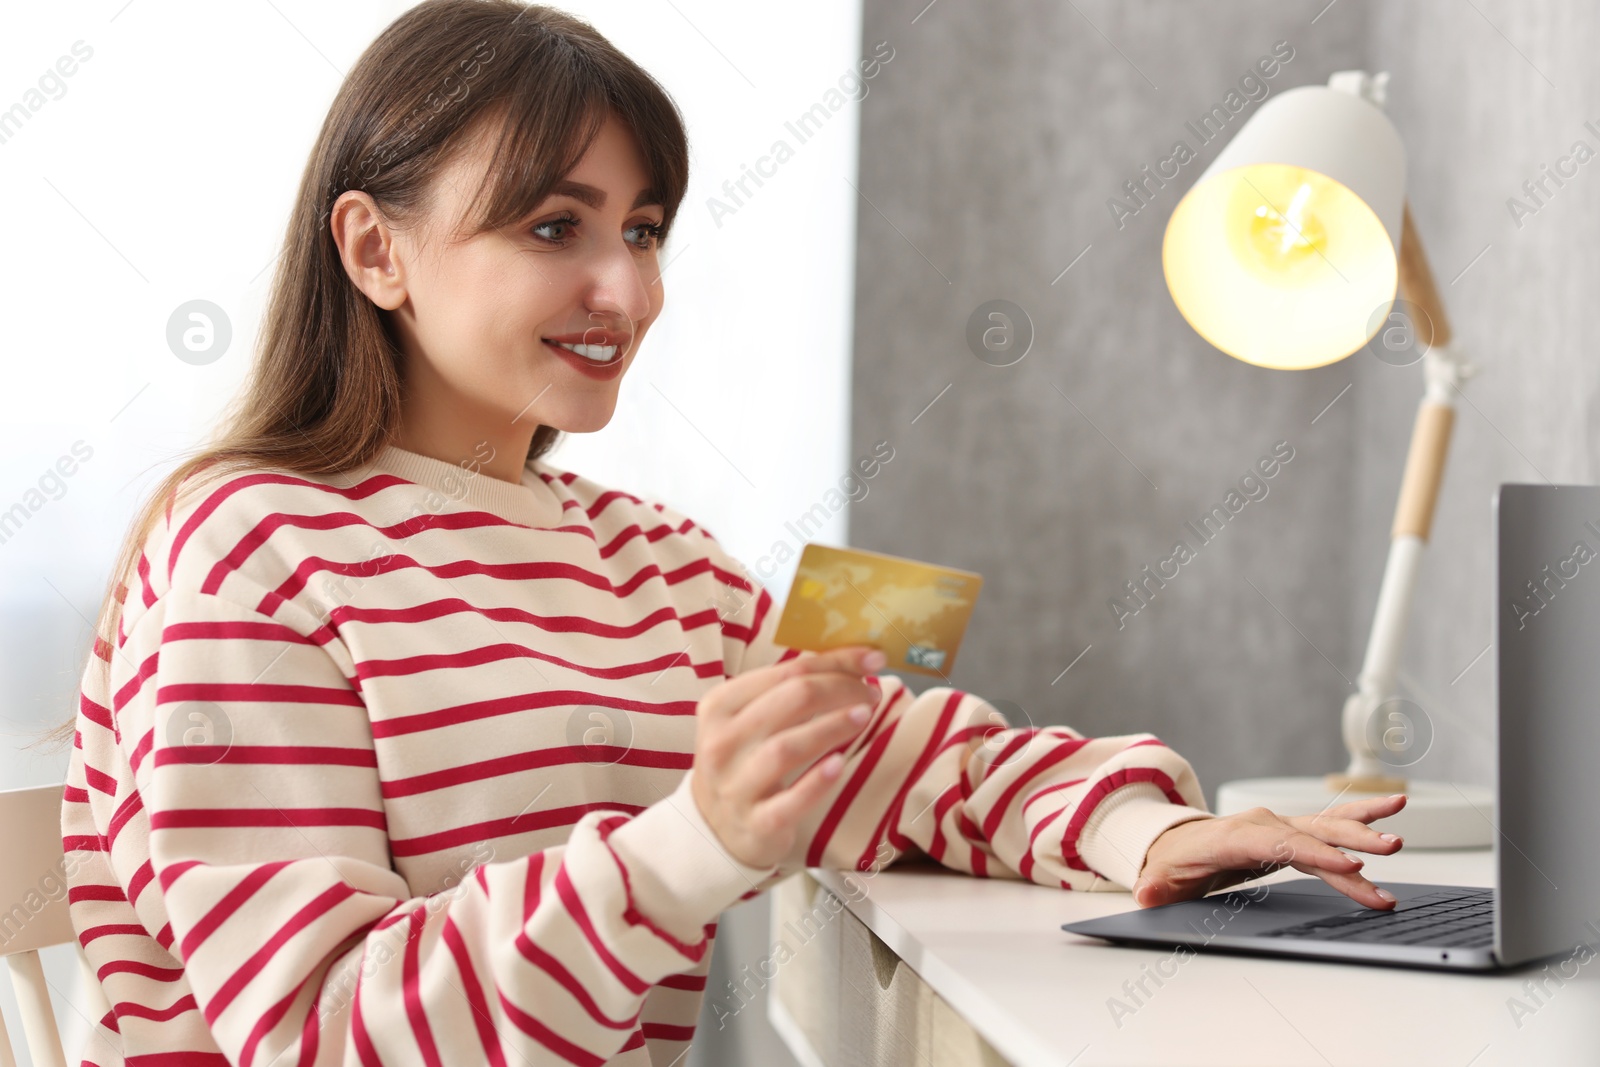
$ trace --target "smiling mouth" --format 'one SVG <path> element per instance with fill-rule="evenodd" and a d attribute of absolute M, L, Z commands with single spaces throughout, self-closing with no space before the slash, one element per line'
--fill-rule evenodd
<path fill-rule="evenodd" d="M 621 345 L 611 345 L 575 344 L 546 339 L 546 343 L 551 344 L 571 352 L 592 363 L 601 364 L 610 363 L 616 359 L 621 350 Z"/>

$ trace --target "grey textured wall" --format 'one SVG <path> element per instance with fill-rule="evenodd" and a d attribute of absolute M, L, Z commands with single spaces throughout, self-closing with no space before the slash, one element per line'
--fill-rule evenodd
<path fill-rule="evenodd" d="M 1408 197 L 1460 340 L 1484 372 L 1466 387 L 1401 681 L 1434 722 L 1436 741 L 1418 774 L 1485 783 L 1491 779 L 1492 695 L 1489 644 L 1490 494 L 1501 481 L 1592 481 L 1600 476 L 1600 372 L 1585 351 L 1594 332 L 1600 161 L 1531 198 L 1521 189 L 1581 141 L 1600 154 L 1595 43 L 1600 11 L 1582 3 L 1225 2 L 936 5 L 910 23 L 920 6 L 868 4 L 866 40 L 890 39 L 904 57 L 864 104 L 858 273 L 853 448 L 887 436 L 900 449 L 891 473 L 851 515 L 853 544 L 979 570 L 988 580 L 953 683 L 1016 704 L 1037 724 L 1064 722 L 1092 733 L 1150 728 L 1192 758 L 1208 792 L 1235 775 L 1321 772 L 1342 762 L 1336 711 L 1360 667 L 1422 373 L 1361 357 L 1295 375 L 1244 366 L 1209 349 L 1176 314 L 1160 275 L 1160 235 L 1172 208 L 1226 138 L 1217 139 L 1119 228 L 1105 203 L 1188 131 L 1277 40 L 1296 51 L 1269 85 L 1276 92 L 1350 66 L 1391 71 L 1389 111 L 1409 149 Z M 1277 440 L 1290 442 L 1296 457 L 1177 578 L 1120 628 L 1105 601 L 1171 549 L 1179 523 L 1211 506 Z M 1020 304 L 1033 320 L 1033 349 L 1015 366 L 993 367 L 973 357 L 964 338 L 968 314 L 992 297 Z M 1513 218 L 1510 197 L 1534 210 Z"/>
<path fill-rule="evenodd" d="M 979 571 L 986 583 L 951 681 L 1038 725 L 1065 723 L 1091 734 L 1152 730 L 1192 759 L 1211 799 L 1217 782 L 1248 773 L 1320 773 L 1342 764 L 1336 720 L 1354 660 L 1349 604 L 1356 411 L 1349 394 L 1317 418 L 1354 376 L 1348 364 L 1300 374 L 1254 369 L 1212 350 L 1185 324 L 1164 288 L 1159 252 L 1166 220 L 1177 200 L 1259 103 L 1251 102 L 1207 145 L 1189 129 L 1283 40 L 1294 54 L 1265 85 L 1274 93 L 1362 63 L 1368 24 L 1361 4 L 1341 1 L 1312 24 L 1321 4 L 1081 1 L 1075 5 L 938 3 L 910 25 L 917 6 L 868 4 L 866 40 L 890 39 L 898 57 L 863 105 L 858 262 L 853 448 L 887 437 L 898 451 L 872 495 L 851 511 L 852 544 Z M 1294 456 L 1209 544 L 1205 544 L 1135 616 L 1118 619 L 1107 602 L 1172 551 L 1183 522 L 1203 515 L 1282 440 Z M 975 357 L 964 337 L 970 313 L 993 297 L 1017 303 L 1033 321 L 1033 347 L 1018 364 L 996 367 Z M 1181 139 L 1199 154 L 1119 227 L 1107 205 Z"/>
<path fill-rule="evenodd" d="M 1539 206 L 1520 189 L 1582 141 L 1600 154 L 1600 136 L 1584 127 L 1592 119 L 1600 129 L 1600 75 L 1594 64 L 1600 9 L 1579 1 L 1530 3 L 1430 1 L 1373 6 L 1368 36 L 1372 66 L 1392 71 L 1388 110 L 1408 145 L 1412 208 L 1460 343 L 1483 373 L 1465 385 L 1429 556 L 1420 578 L 1403 680 L 1435 724 L 1435 749 L 1419 768 L 1432 777 L 1487 783 L 1492 780 L 1493 653 L 1472 661 L 1490 642 L 1490 494 L 1502 482 L 1593 483 L 1600 478 L 1600 372 L 1593 354 L 1600 275 L 1600 156 L 1586 163 L 1561 188 L 1548 181 Z M 1416 398 L 1418 368 L 1394 369 L 1367 359 L 1357 372 L 1356 516 L 1350 635 L 1364 633 L 1376 596 L 1384 539 Z M 1514 196 L 1536 211 L 1516 223 L 1506 201 Z"/>
<path fill-rule="evenodd" d="M 1591 482 L 1600 479 L 1600 369 L 1590 354 L 1600 285 L 1600 155 L 1535 204 L 1520 187 L 1582 141 L 1600 154 L 1600 80 L 1592 55 L 1600 14 L 1591 4 L 1437 0 L 1370 6 L 1359 0 L 959 4 L 866 0 L 863 52 L 888 39 L 897 55 L 863 101 L 852 455 L 886 438 L 897 451 L 865 500 L 850 509 L 852 544 L 979 571 L 987 579 L 952 684 L 1019 707 L 1034 724 L 1067 723 L 1091 734 L 1150 729 L 1191 758 L 1212 801 L 1217 784 L 1237 775 L 1320 773 L 1343 764 L 1336 717 L 1363 655 L 1422 373 L 1361 356 L 1315 371 L 1289 374 L 1248 367 L 1208 348 L 1177 315 L 1161 279 L 1160 240 L 1169 212 L 1221 145 L 1215 140 L 1119 229 L 1105 203 L 1188 131 L 1280 39 L 1296 54 L 1268 84 L 1274 93 L 1352 67 L 1391 71 L 1389 111 L 1408 145 L 1410 204 L 1460 340 L 1483 372 L 1467 385 L 1410 632 L 1402 683 L 1435 725 L 1435 747 L 1416 769 L 1424 777 L 1490 783 L 1492 699 L 1489 644 L 1490 494 L 1501 481 Z M 1215 504 L 1279 440 L 1296 450 L 1260 500 L 1253 501 L 1122 629 L 1105 602 L 1171 550 L 1179 525 Z M 968 316 L 992 298 L 1021 305 L 1033 323 L 1032 350 L 1013 366 L 989 366 L 967 347 Z M 767 950 L 763 899 L 728 913 L 711 988 Z M 718 1047 L 733 1062 L 788 1062 L 762 1020 L 748 1011 Z M 1516 224 L 1506 202 L 1514 195 L 1536 210 Z"/>

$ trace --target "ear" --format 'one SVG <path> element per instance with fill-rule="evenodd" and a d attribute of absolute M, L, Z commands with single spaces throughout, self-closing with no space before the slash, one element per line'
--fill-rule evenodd
<path fill-rule="evenodd" d="M 407 298 L 404 265 L 397 253 L 394 233 L 368 193 L 350 189 L 337 199 L 330 213 L 330 227 L 347 275 L 377 306 L 386 310 L 396 310 Z"/>

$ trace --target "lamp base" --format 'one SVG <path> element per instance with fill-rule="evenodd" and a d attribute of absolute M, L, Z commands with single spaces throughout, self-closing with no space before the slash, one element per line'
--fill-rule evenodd
<path fill-rule="evenodd" d="M 1401 835 L 1407 849 L 1457 849 L 1489 847 L 1493 843 L 1495 799 L 1492 789 L 1429 781 L 1408 781 L 1403 788 L 1391 791 L 1407 793 L 1407 805 L 1395 815 L 1370 824 L 1376 829 Z M 1237 780 L 1221 784 L 1216 795 L 1216 813 L 1227 816 L 1261 805 L 1280 815 L 1314 814 L 1336 802 L 1342 803 L 1368 794 L 1352 789 L 1342 792 L 1330 788 L 1323 777 L 1286 777 Z"/>

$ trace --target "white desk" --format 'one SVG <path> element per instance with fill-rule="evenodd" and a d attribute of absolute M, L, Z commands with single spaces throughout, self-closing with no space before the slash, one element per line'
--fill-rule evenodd
<path fill-rule="evenodd" d="M 1109 1065 L 1363 1065 L 1447 1065 L 1451 1067 L 1600 1064 L 1600 959 L 1565 965 L 1577 975 L 1557 986 L 1562 960 L 1488 976 L 1202 953 L 1179 963 L 1170 951 L 1123 948 L 1066 933 L 1060 923 L 1132 909 L 1127 893 L 1073 893 L 1021 882 L 980 879 L 922 864 L 867 875 L 812 869 L 777 886 L 773 905 L 773 993 L 767 1002 L 773 1024 L 805 1067 L 901 1063 L 933 1067 L 973 1063 L 1030 1067 L 1105 1067 Z M 1418 852 L 1366 857 L 1366 872 L 1375 880 L 1492 885 L 1491 851 Z M 1171 976 L 1136 1001 L 1123 986 L 1158 965 Z M 831 921 L 796 926 L 806 911 Z M 1304 876 L 1287 869 L 1262 882 Z M 1113 1012 L 1111 997 L 1136 1010 Z M 776 950 L 781 940 L 794 955 L 788 959 Z"/>

